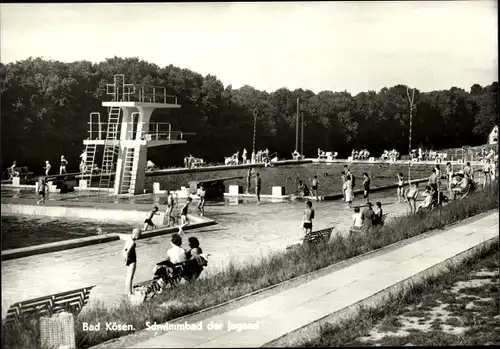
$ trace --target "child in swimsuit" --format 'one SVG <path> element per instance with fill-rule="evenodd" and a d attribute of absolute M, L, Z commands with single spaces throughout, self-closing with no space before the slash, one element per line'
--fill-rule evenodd
<path fill-rule="evenodd" d="M 187 216 L 188 212 L 188 209 L 189 205 L 192 201 L 191 197 L 188 197 L 184 206 L 182 207 L 181 212 L 181 224 L 179 227 L 179 235 L 183 236 L 183 228 L 190 224 L 190 222 Z"/>
<path fill-rule="evenodd" d="M 200 189 L 199 194 L 200 198 L 200 202 L 197 207 L 200 212 L 200 216 L 203 216 L 204 214 L 205 196 L 206 192 L 203 186 L 204 185 L 200 185 Z"/>
<path fill-rule="evenodd" d="M 152 219 L 155 215 L 159 215 L 157 206 L 155 206 L 152 211 L 148 214 L 148 216 L 145 221 L 144 229 L 142 230 L 146 231 L 148 227 L 152 227 L 154 231 L 155 228 L 156 230 L 156 227 L 152 221 Z"/>
<path fill-rule="evenodd" d="M 172 194 L 168 189 L 167 192 L 167 200 L 166 205 L 167 203 L 167 209 L 165 215 L 166 219 L 168 220 L 167 225 L 168 226 L 170 226 L 173 219 L 172 214 L 174 203 L 174 199 Z"/>
<path fill-rule="evenodd" d="M 313 176 L 312 185 L 311 189 L 313 194 L 316 198 L 316 201 L 319 201 L 318 194 L 317 195 L 318 186 L 318 182 L 317 175 Z"/>
<path fill-rule="evenodd" d="M 48 191 L 48 187 L 46 182 L 44 178 L 40 178 L 39 181 L 38 194 L 41 198 L 37 201 L 37 205 L 40 205 L 40 203 L 44 204 L 45 203 L 45 199 L 46 191 Z"/>
<path fill-rule="evenodd" d="M 401 172 L 397 174 L 398 186 L 397 190 L 398 202 L 401 203 L 401 196 L 403 195 L 404 191 L 404 176 Z"/>
<path fill-rule="evenodd" d="M 302 227 L 305 235 L 306 235 L 312 232 L 312 219 L 314 219 L 315 213 L 314 209 L 312 207 L 312 202 L 307 200 L 306 204 L 306 208 L 304 211 L 302 221 Z"/>
<path fill-rule="evenodd" d="M 45 171 L 45 175 L 48 176 L 49 174 L 49 172 L 51 168 L 51 166 L 48 160 L 45 163 L 45 168 L 44 166 Z"/>

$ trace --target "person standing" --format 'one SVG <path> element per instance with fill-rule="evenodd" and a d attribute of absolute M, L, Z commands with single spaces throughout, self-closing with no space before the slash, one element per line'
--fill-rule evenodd
<path fill-rule="evenodd" d="M 48 186 L 44 177 L 39 177 L 38 186 L 38 194 L 40 198 L 37 202 L 36 204 L 38 205 L 46 203 L 45 202 L 46 194 L 48 191 Z"/>
<path fill-rule="evenodd" d="M 242 154 L 242 163 L 245 164 L 247 163 L 247 152 L 246 148 L 244 148 Z"/>
<path fill-rule="evenodd" d="M 314 175 L 312 182 L 312 187 L 311 185 L 312 192 L 316 199 L 316 201 L 319 201 L 318 192 L 318 182 L 317 175 Z"/>
<path fill-rule="evenodd" d="M 44 166 L 45 174 L 47 177 L 49 174 L 49 172 L 51 168 L 50 162 L 47 160 L 45 163 L 45 168 Z"/>
<path fill-rule="evenodd" d="M 312 204 L 311 200 L 306 202 L 306 207 L 304 211 L 302 220 L 302 224 L 304 235 L 306 235 L 312 232 L 312 227 L 313 227 L 312 223 L 312 219 L 314 219 L 315 213 L 314 209 L 312 208 Z"/>
<path fill-rule="evenodd" d="M 117 234 L 121 241 L 126 241 L 122 250 L 122 255 L 124 259 L 126 268 L 126 278 L 125 283 L 127 296 L 131 296 L 134 294 L 133 289 L 133 281 L 136 269 L 137 260 L 136 249 L 136 243 L 135 241 L 139 239 L 141 235 L 141 230 L 137 228 L 134 228 L 131 235 L 127 234 Z M 106 234 L 99 227 L 98 229 L 98 234 Z"/>
<path fill-rule="evenodd" d="M 364 199 L 365 197 L 367 204 L 369 201 L 370 187 L 370 183 L 371 181 L 369 176 L 366 172 L 362 175 L 364 176 L 363 186 L 364 192 Z"/>
<path fill-rule="evenodd" d="M 252 151 L 251 158 L 251 164 L 255 164 L 256 160 L 256 156 L 255 151 Z"/>
<path fill-rule="evenodd" d="M 434 168 L 433 167 L 431 176 L 429 178 L 428 182 L 428 186 L 433 187 L 431 188 L 435 191 L 437 191 L 438 182 L 437 180 L 436 169 Z"/>
<path fill-rule="evenodd" d="M 200 212 L 200 216 L 204 217 L 204 212 L 205 198 L 206 192 L 203 185 L 201 183 L 200 187 L 199 192 L 198 194 L 200 198 L 200 202 L 197 207 Z"/>
<path fill-rule="evenodd" d="M 192 201 L 191 197 L 188 197 L 184 206 L 182 207 L 181 212 L 181 223 L 179 227 L 179 234 L 181 237 L 184 233 L 183 230 L 186 226 L 190 224 L 190 222 L 188 216 L 188 210 L 189 206 Z"/>
<path fill-rule="evenodd" d="M 64 155 L 61 155 L 60 166 L 60 175 L 65 174 L 67 174 L 66 167 L 68 163 L 69 162 L 65 159 Z"/>
<path fill-rule="evenodd" d="M 451 162 L 447 162 L 446 166 L 447 184 L 448 190 L 451 191 L 451 187 L 453 175 L 453 172 Z"/>
<path fill-rule="evenodd" d="M 416 213 L 416 199 L 418 195 L 418 183 L 414 182 L 406 189 L 405 194 L 405 199 L 408 203 L 410 207 L 410 213 Z"/>
<path fill-rule="evenodd" d="M 166 203 L 167 205 L 167 209 L 165 215 L 166 220 L 167 218 L 167 226 L 170 227 L 173 220 L 172 214 L 174 203 L 174 199 L 172 193 L 167 189 L 166 193 L 167 195 Z"/>
<path fill-rule="evenodd" d="M 364 231 L 368 231 L 373 225 L 373 221 L 375 214 L 373 210 L 372 211 L 372 206 L 371 202 L 368 201 L 365 208 L 362 213 L 363 229 Z"/>
<path fill-rule="evenodd" d="M 464 175 L 465 175 L 470 179 L 468 180 L 473 180 L 473 172 L 469 161 L 468 163 L 467 161 L 466 165 L 463 170 Z"/>
<path fill-rule="evenodd" d="M 261 185 L 261 181 L 260 174 L 258 173 L 256 173 L 255 183 L 255 187 L 257 200 L 257 205 L 260 205 L 260 199 Z"/>
<path fill-rule="evenodd" d="M 486 187 L 487 184 L 491 184 L 491 170 L 490 159 L 487 159 L 483 167 L 484 177 L 484 183 L 483 187 Z"/>
<path fill-rule="evenodd" d="M 346 181 L 346 175 L 345 171 L 342 171 L 341 174 L 342 191 L 343 198 L 345 199 L 345 196 L 344 185 Z"/>
<path fill-rule="evenodd" d="M 343 188 L 345 200 L 348 204 L 349 209 L 350 208 L 352 207 L 353 195 L 353 191 L 352 187 L 351 176 L 347 175 L 346 178 Z"/>
<path fill-rule="evenodd" d="M 404 176 L 402 172 L 401 172 L 397 174 L 398 186 L 397 190 L 398 202 L 401 203 L 401 198 L 404 194 Z"/>
<path fill-rule="evenodd" d="M 250 166 L 247 173 L 247 183 L 246 194 L 249 194 L 250 193 L 251 181 L 252 173 L 252 169 Z"/>

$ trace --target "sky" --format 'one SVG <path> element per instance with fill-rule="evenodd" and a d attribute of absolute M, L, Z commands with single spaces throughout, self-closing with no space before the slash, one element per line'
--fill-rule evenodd
<path fill-rule="evenodd" d="M 426 91 L 445 89 L 455 86 L 469 90 L 474 83 L 488 85 L 498 80 L 498 46 L 497 1 L 478 0 L 474 1 L 386 1 L 243 3 L 206 3 L 8 4 L 0 4 L 0 62 L 5 63 L 23 60 L 31 56 L 68 62 L 83 60 L 98 62 L 110 57 L 136 57 L 161 66 L 174 65 L 201 73 L 215 75 L 225 84 L 237 89 L 245 84 L 270 92 L 282 87 L 309 89 L 316 93 L 324 90 L 358 92 L 405 84 Z"/>

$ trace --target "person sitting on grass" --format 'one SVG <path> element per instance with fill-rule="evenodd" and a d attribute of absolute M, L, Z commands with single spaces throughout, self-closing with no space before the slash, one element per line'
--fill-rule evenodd
<path fill-rule="evenodd" d="M 360 212 L 360 208 L 359 207 L 355 207 L 354 209 L 354 213 L 352 217 L 353 225 L 350 230 L 350 232 L 361 232 L 363 224 L 363 221 L 362 216 Z"/>
<path fill-rule="evenodd" d="M 155 206 L 149 214 L 144 222 L 145 223 L 143 231 L 144 230 L 145 231 L 149 228 L 147 227 L 152 227 L 153 230 L 157 228 L 156 227 L 152 220 L 155 215 L 159 215 L 157 206 Z"/>
<path fill-rule="evenodd" d="M 466 193 L 471 182 L 470 177 L 461 173 L 457 173 L 454 177 L 454 182 L 456 182 L 456 185 L 452 186 L 451 190 L 453 195 L 454 200 L 458 195 L 462 195 Z"/>
<path fill-rule="evenodd" d="M 417 208 L 416 207 L 416 200 L 418 196 L 419 191 L 418 190 L 418 185 L 417 181 L 410 184 L 410 185 L 405 191 L 405 201 L 409 204 L 410 208 L 410 213 L 416 213 Z"/>
<path fill-rule="evenodd" d="M 420 204 L 419 205 L 417 209 L 417 212 L 423 209 L 430 209 L 431 207 L 432 202 L 434 193 L 434 189 L 429 184 L 426 188 L 426 190 L 421 194 L 424 198 L 424 201 Z"/>
<path fill-rule="evenodd" d="M 203 253 L 199 240 L 195 237 L 191 237 L 188 239 L 190 250 L 186 252 L 186 256 L 187 260 L 196 260 L 198 264 L 191 264 L 186 267 L 185 271 L 187 276 L 187 280 L 191 281 L 198 278 L 203 270 L 206 265 L 207 267 L 207 257 Z"/>
<path fill-rule="evenodd" d="M 376 202 L 375 206 L 373 224 L 376 225 L 383 225 L 384 221 L 384 218 L 382 206 L 381 202 Z"/>

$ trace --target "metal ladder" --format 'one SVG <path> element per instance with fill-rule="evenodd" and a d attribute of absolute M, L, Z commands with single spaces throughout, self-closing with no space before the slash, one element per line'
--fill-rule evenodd
<path fill-rule="evenodd" d="M 135 148 L 131 147 L 130 148 L 126 148 L 125 153 L 125 158 L 123 174 L 120 189 L 120 194 L 134 194 L 136 181 L 136 171 L 138 163 L 138 156 L 136 156 Z"/>
<path fill-rule="evenodd" d="M 89 176 L 87 188 L 87 195 L 90 196 L 90 190 L 92 183 L 92 178 L 93 170 L 95 159 L 95 157 L 97 146 L 96 144 L 87 144 L 85 149 L 86 155 L 86 157 L 83 170 L 81 174 L 83 180 L 87 170 L 89 171 Z"/>
<path fill-rule="evenodd" d="M 118 155 L 119 150 L 119 146 L 116 145 L 116 140 L 118 140 L 119 124 L 121 109 L 120 107 L 111 107 L 109 110 L 109 115 L 105 141 L 104 142 L 104 150 L 103 157 L 102 166 L 100 174 L 99 187 L 99 194 L 102 189 L 106 189 L 108 193 L 111 183 L 111 173 L 113 172 L 114 162 L 115 156 Z"/>

